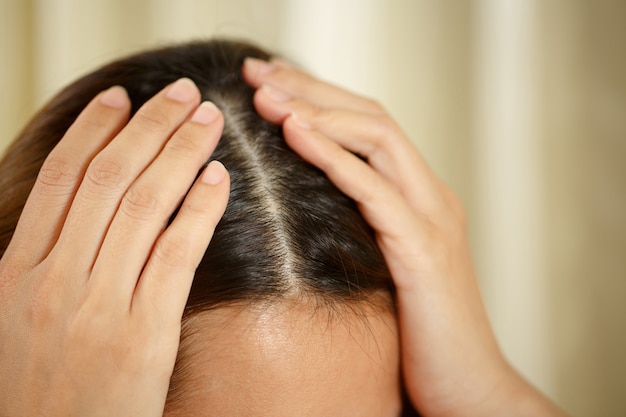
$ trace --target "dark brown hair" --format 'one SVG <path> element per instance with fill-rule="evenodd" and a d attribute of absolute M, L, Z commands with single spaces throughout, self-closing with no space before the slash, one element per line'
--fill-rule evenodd
<path fill-rule="evenodd" d="M 225 120 L 224 133 L 212 157 L 223 162 L 231 176 L 231 193 L 227 209 L 196 273 L 183 320 L 194 314 L 221 305 L 306 295 L 328 306 L 372 302 L 384 308 L 393 308 L 391 279 L 372 232 L 360 214 L 354 202 L 336 189 L 322 172 L 305 162 L 285 145 L 281 128 L 262 119 L 255 111 L 252 101 L 254 90 L 243 81 L 241 70 L 245 56 L 269 60 L 270 54 L 248 44 L 230 41 L 218 40 L 192 43 L 145 52 L 109 64 L 81 78 L 63 90 L 32 120 L 7 151 L 0 165 L 0 256 L 4 253 L 43 161 L 80 112 L 95 95 L 113 85 L 125 86 L 132 103 L 132 113 L 165 86 L 181 77 L 189 77 L 197 84 L 204 100 L 211 100 L 223 111 Z"/>

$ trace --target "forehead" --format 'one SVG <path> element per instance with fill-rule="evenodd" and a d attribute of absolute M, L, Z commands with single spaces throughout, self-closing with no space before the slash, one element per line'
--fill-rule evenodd
<path fill-rule="evenodd" d="M 400 411 L 399 355 L 396 323 L 392 313 L 361 306 L 331 311 L 326 307 L 314 308 L 310 305 L 283 302 L 243 307 L 226 307 L 201 313 L 186 323 L 177 372 L 176 391 L 166 406 L 166 415 L 180 415 L 284 417 L 296 415 L 306 417 L 395 417 Z"/>

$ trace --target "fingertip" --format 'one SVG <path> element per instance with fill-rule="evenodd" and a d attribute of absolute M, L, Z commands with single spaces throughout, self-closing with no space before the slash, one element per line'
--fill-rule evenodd
<path fill-rule="evenodd" d="M 218 107 L 213 103 L 209 101 L 204 101 L 196 110 L 191 117 L 190 121 L 204 125 L 208 125 L 212 123 L 217 120 L 221 113 Z"/>
<path fill-rule="evenodd" d="M 182 103 L 187 103 L 192 101 L 197 100 L 200 95 L 200 91 L 194 81 L 187 77 L 183 77 L 166 87 L 166 91 L 165 96 L 170 99 Z"/>
<path fill-rule="evenodd" d="M 277 69 L 277 65 L 272 62 L 266 61 L 258 58 L 250 57 L 246 57 L 244 60 L 244 67 L 250 76 L 254 78 L 258 78 L 271 73 Z"/>
<path fill-rule="evenodd" d="M 205 169 L 201 177 L 201 182 L 206 184 L 215 186 L 223 182 L 226 178 L 228 174 L 227 170 L 221 162 L 216 160 L 212 160 Z"/>
<path fill-rule="evenodd" d="M 124 109 L 128 105 L 130 100 L 126 91 L 123 86 L 115 85 L 106 90 L 101 94 L 100 99 L 100 103 L 108 107 L 119 109 Z"/>

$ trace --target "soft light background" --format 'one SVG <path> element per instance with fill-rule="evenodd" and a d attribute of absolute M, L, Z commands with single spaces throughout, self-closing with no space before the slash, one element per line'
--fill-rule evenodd
<path fill-rule="evenodd" d="M 485 299 L 501 345 L 512 362 L 550 397 L 575 416 L 626 416 L 626 1 L 543 0 L 415 1 L 407 0 L 176 0 L 0 0 L 0 142 L 3 149 L 37 108 L 66 83 L 112 59 L 141 49 L 199 37 L 228 36 L 250 39 L 295 59 L 317 75 L 378 99 L 395 116 L 433 167 L 462 197 L 468 211 L 474 252 Z"/>

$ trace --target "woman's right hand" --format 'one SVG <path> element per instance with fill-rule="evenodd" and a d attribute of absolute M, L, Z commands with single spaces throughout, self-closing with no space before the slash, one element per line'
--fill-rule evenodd
<path fill-rule="evenodd" d="M 179 344 L 181 319 L 195 270 L 227 205 L 230 178 L 222 165 L 213 161 L 194 184 L 197 173 L 212 153 L 224 127 L 221 113 L 210 103 L 199 105 L 200 93 L 191 81 L 184 79 L 170 85 L 145 104 L 129 122 L 130 102 L 123 88 L 113 87 L 91 101 L 45 161 L 30 195 L 12 239 L 0 263 L 0 416 L 98 416 L 161 417 Z M 167 221 L 181 201 L 182 207 L 169 227 Z"/>
<path fill-rule="evenodd" d="M 377 103 L 316 79 L 286 64 L 247 59 L 242 72 L 248 83 L 258 89 L 254 97 L 257 110 L 266 120 L 282 124 L 285 139 L 292 149 L 324 172 L 339 189 L 356 201 L 362 214 L 374 230 L 396 287 L 404 379 L 409 396 L 417 408 L 426 416 L 562 416 L 561 412 L 529 385 L 508 365 L 497 344 L 483 305 L 474 273 L 466 231 L 464 212 L 458 199 L 431 171 L 401 129 Z"/>

